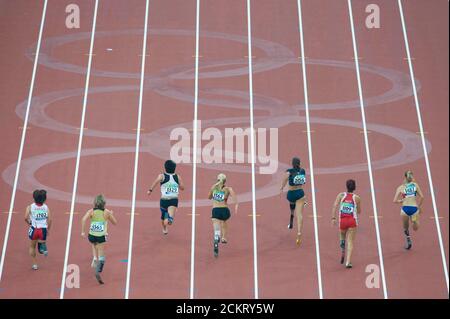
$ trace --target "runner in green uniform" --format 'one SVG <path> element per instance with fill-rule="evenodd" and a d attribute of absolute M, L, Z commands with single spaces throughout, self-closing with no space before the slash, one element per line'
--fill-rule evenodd
<path fill-rule="evenodd" d="M 93 261 L 91 265 L 95 270 L 95 277 L 100 284 L 104 283 L 99 275 L 103 270 L 105 262 L 105 256 L 104 251 L 108 233 L 107 230 L 108 220 L 114 225 L 118 223 L 112 211 L 105 209 L 105 205 L 106 203 L 103 195 L 98 195 L 94 201 L 94 208 L 89 210 L 82 219 L 82 237 L 86 237 L 85 230 L 86 221 L 90 218 L 90 223 L 88 239 L 92 245 L 93 253 Z"/>

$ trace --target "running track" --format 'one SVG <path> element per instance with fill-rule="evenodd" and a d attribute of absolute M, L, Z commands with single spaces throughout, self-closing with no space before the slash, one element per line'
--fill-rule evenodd
<path fill-rule="evenodd" d="M 352 1 L 352 24 L 347 0 L 301 0 L 303 34 L 301 38 L 297 0 L 262 0 L 254 1 L 203 1 L 190 0 L 149 0 L 147 39 L 143 39 L 146 14 L 146 0 L 99 0 L 95 16 L 95 1 L 80 0 L 81 29 L 65 28 L 65 7 L 73 1 L 48 0 L 43 21 L 44 1 L 0 1 L 1 69 L 0 93 L 2 98 L 0 122 L 2 134 L 0 217 L 2 256 L 0 298 L 365 298 L 449 298 L 444 269 L 448 268 L 448 70 L 448 1 L 409 0 L 401 2 L 411 56 L 408 60 L 398 1 Z M 247 164 L 218 165 L 196 164 L 197 185 L 193 185 L 192 165 L 180 164 L 179 172 L 188 187 L 182 195 L 182 204 L 168 238 L 161 235 L 157 198 L 147 198 L 147 188 L 169 154 L 171 127 L 182 126 L 191 129 L 196 110 L 203 127 L 249 127 L 253 111 L 254 127 L 279 127 L 279 175 L 261 175 L 255 166 L 255 203 L 252 202 L 252 166 Z M 349 177 L 355 178 L 364 203 L 354 256 L 354 269 L 348 271 L 338 264 L 337 235 L 328 218 L 334 198 Z M 96 193 L 105 194 L 120 223 L 118 227 L 111 226 L 104 286 L 98 286 L 91 276 L 89 244 L 80 235 L 80 219 Z M 212 256 L 212 234 L 209 203 L 204 199 L 218 171 L 224 171 L 242 199 L 238 214 L 232 217 L 228 244 L 217 261 Z M 315 171 L 306 189 L 309 204 L 304 213 L 304 240 L 301 248 L 295 247 L 295 231 L 287 231 L 287 202 L 278 196 L 277 187 L 283 170 L 293 155 L 299 155 L 308 172 Z M 30 269 L 23 212 L 31 200 L 30 192 L 39 186 L 50 190 L 48 203 L 55 217 L 49 241 L 50 256 L 40 260 L 41 269 L 36 273 Z M 412 169 L 426 196 L 420 232 L 413 234 L 414 248 L 405 253 L 398 209 L 392 202 L 392 196 L 406 169 Z M 66 255 L 68 264 L 80 265 L 81 288 L 60 290 Z M 382 265 L 385 283 L 378 288 L 366 289 L 366 264 Z M 365 28 L 365 7 L 372 2 L 380 5 L 381 29 Z M 142 108 L 137 180 L 133 180 L 139 107 Z M 429 163 L 428 172 L 422 144 L 416 101 L 419 105 Z M 140 103 L 143 42 L 147 45 L 142 96 Z M 414 100 L 409 61 L 415 74 L 418 100 Z M 357 77 L 352 30 L 355 40 L 361 77 Z M 26 135 L 22 135 L 28 101 L 30 107 Z M 196 22 L 199 18 L 199 53 L 196 57 Z M 16 188 L 14 183 L 21 144 L 22 150 Z M 442 234 L 442 249 L 438 238 L 435 211 Z M 198 62 L 198 104 L 196 100 L 196 62 Z M 84 103 L 84 131 L 79 145 Z M 135 211 L 131 211 L 134 187 L 136 191 Z M 248 41 L 251 32 L 252 53 L 249 58 Z M 362 117 L 360 95 L 363 99 L 365 122 Z M 38 41 L 40 27 L 43 22 L 42 42 Z M 41 51 L 33 73 L 37 49 Z M 314 202 L 310 184 L 314 178 Z M 192 211 L 193 186 L 196 206 Z M 431 188 L 437 203 L 433 208 Z M 129 258 L 130 232 L 133 239 Z M 249 77 L 249 61 L 253 71 Z"/>

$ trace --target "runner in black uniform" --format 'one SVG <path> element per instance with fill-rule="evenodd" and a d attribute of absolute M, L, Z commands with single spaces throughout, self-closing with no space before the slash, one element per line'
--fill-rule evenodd
<path fill-rule="evenodd" d="M 160 206 L 163 231 L 163 234 L 168 234 L 168 225 L 172 225 L 175 213 L 177 209 L 178 205 L 178 200 L 179 190 L 184 190 L 184 185 L 182 181 L 180 176 L 175 173 L 176 163 L 171 160 L 167 160 L 164 165 L 166 171 L 162 174 L 159 174 L 146 194 L 150 195 L 158 183 L 160 184 L 161 192 Z"/>
<path fill-rule="evenodd" d="M 290 221 L 288 226 L 289 230 L 293 228 L 293 223 L 294 213 L 297 213 L 298 229 L 297 237 L 296 241 L 297 245 L 300 245 L 301 241 L 303 221 L 303 209 L 306 203 L 305 196 L 303 189 L 303 186 L 306 182 L 306 173 L 304 169 L 300 167 L 300 159 L 295 156 L 292 160 L 292 168 L 288 169 L 283 179 L 280 190 L 280 194 L 283 191 L 288 181 L 289 183 L 289 189 L 287 193 L 287 200 L 289 201 L 290 209 Z"/>

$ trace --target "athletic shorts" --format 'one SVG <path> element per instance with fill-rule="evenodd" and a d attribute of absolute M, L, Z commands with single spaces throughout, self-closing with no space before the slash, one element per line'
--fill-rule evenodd
<path fill-rule="evenodd" d="M 96 236 L 89 234 L 88 237 L 89 242 L 93 244 L 98 244 L 105 243 L 107 241 L 106 236 Z"/>
<path fill-rule="evenodd" d="M 178 198 L 170 199 L 165 199 L 161 198 L 160 201 L 161 219 L 162 220 L 168 219 L 169 216 L 168 213 L 167 209 L 172 206 L 177 207 L 178 207 Z"/>
<path fill-rule="evenodd" d="M 407 215 L 411 217 L 412 216 L 418 212 L 418 207 L 414 206 L 403 206 L 402 209 L 403 212 Z"/>
<path fill-rule="evenodd" d="M 287 200 L 292 203 L 294 203 L 298 200 L 304 197 L 304 193 L 303 189 L 300 189 L 296 190 L 289 190 L 287 193 Z"/>
<path fill-rule="evenodd" d="M 229 219 L 231 215 L 230 212 L 229 208 L 225 207 L 216 207 L 212 209 L 212 218 L 217 219 L 223 221 L 225 221 Z"/>
<path fill-rule="evenodd" d="M 357 223 L 355 218 L 352 216 L 348 216 L 342 217 L 341 215 L 340 220 L 340 224 L 339 226 L 340 230 L 346 230 L 349 228 L 353 228 L 357 227 Z"/>
<path fill-rule="evenodd" d="M 47 228 L 35 228 L 32 226 L 31 226 L 28 231 L 28 235 L 30 240 L 40 240 L 45 241 L 47 236 Z"/>

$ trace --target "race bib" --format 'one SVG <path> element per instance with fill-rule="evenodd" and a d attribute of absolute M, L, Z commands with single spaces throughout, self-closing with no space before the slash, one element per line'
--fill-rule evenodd
<path fill-rule="evenodd" d="M 405 187 L 405 197 L 411 197 L 416 196 L 416 188 L 415 184 L 410 184 Z"/>
<path fill-rule="evenodd" d="M 213 199 L 216 201 L 220 201 L 218 202 L 224 201 L 225 197 L 225 193 L 223 192 L 214 192 L 213 195 Z"/>
<path fill-rule="evenodd" d="M 46 213 L 48 212 L 38 212 L 33 214 L 34 215 L 34 219 L 38 221 L 44 220 L 47 219 L 48 214 Z"/>
<path fill-rule="evenodd" d="M 93 232 L 103 232 L 105 229 L 105 223 L 103 222 L 92 222 L 90 227 L 90 231 Z"/>
<path fill-rule="evenodd" d="M 294 176 L 293 181 L 294 184 L 297 185 L 301 185 L 305 184 L 306 180 L 305 175 L 297 174 L 299 175 Z"/>
<path fill-rule="evenodd" d="M 165 191 L 166 195 L 173 194 L 178 194 L 179 191 L 177 190 L 179 189 L 177 184 L 168 184 L 165 189 Z"/>
<path fill-rule="evenodd" d="M 342 214 L 353 214 L 354 212 L 354 204 L 350 203 L 345 203 L 345 202 L 341 204 L 341 210 L 340 210 Z"/>

